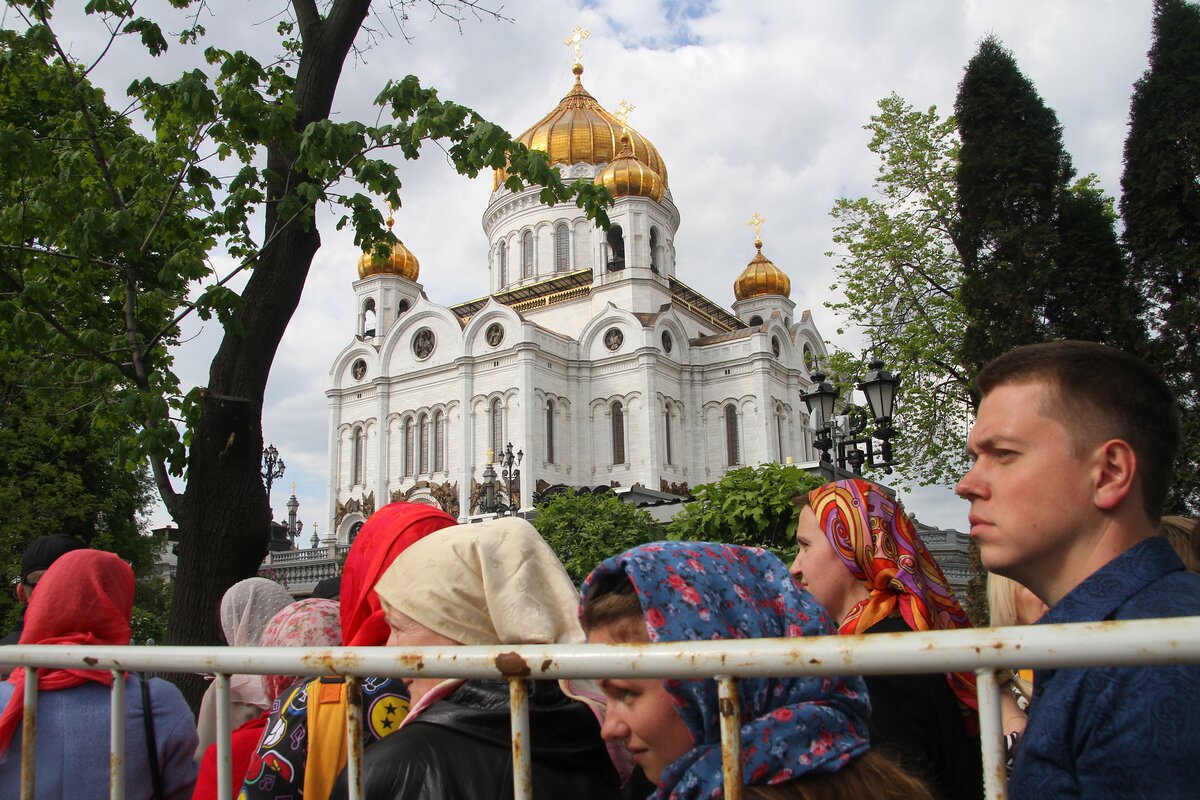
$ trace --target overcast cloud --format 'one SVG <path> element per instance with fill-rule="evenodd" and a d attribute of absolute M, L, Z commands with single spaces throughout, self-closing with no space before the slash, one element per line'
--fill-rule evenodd
<path fill-rule="evenodd" d="M 856 0 L 661 2 L 646 0 L 519 0 L 502 9 L 511 22 L 466 18 L 461 29 L 418 5 L 405 23 L 406 35 L 380 39 L 344 72 L 335 106 L 337 118 L 376 119 L 371 101 L 387 79 L 416 74 L 445 98 L 468 105 L 516 135 L 550 111 L 571 86 L 572 54 L 562 43 L 576 23 L 592 31 L 583 52 L 584 85 L 608 110 L 625 98 L 636 106 L 629 123 L 655 143 L 667 164 L 671 189 L 683 220 L 676 241 L 679 277 L 726 308 L 733 302 L 732 282 L 754 253 L 749 216 L 762 213 L 764 252 L 791 277 L 798 308 L 808 310 L 831 345 L 856 349 L 858 338 L 836 336 L 837 321 L 825 307 L 833 281 L 830 207 L 838 197 L 868 195 L 876 169 L 863 128 L 879 99 L 894 91 L 919 108 L 934 105 L 949 114 L 963 69 L 982 38 L 993 33 L 1006 45 L 1063 125 L 1065 143 L 1080 174 L 1095 172 L 1110 195 L 1118 192 L 1131 86 L 1145 69 L 1152 17 L 1150 0 L 950 0 L 895 2 Z M 324 243 L 278 355 L 267 394 L 263 435 L 279 449 L 289 468 L 272 496 L 278 519 L 293 480 L 306 526 L 327 520 L 327 389 L 329 364 L 354 333 L 353 282 L 358 254 L 347 231 L 335 232 L 333 215 L 324 211 L 319 219 Z M 480 221 L 491 190 L 491 174 L 471 180 L 456 175 L 435 147 L 422 160 L 404 165 L 404 206 L 397 214 L 396 232 L 421 261 L 421 282 L 432 301 L 450 304 L 487 294 L 486 243 Z M 247 48 L 265 60 L 273 54 L 276 3 L 217 1 L 205 23 L 220 46 Z M 926 522 L 966 530 L 966 505 L 943 487 L 906 493 L 908 508 Z M 220 332 L 211 322 L 178 354 L 184 385 L 202 384 Z M 97 74 L 117 106 L 139 60 L 122 54 Z M 59 25 L 81 56 L 97 45 L 65 18 Z M 152 68 L 162 78 L 177 70 L 184 54 L 179 47 Z M 386 12 L 372 24 L 397 31 L 396 20 Z M 160 509 L 153 524 L 168 522 Z"/>

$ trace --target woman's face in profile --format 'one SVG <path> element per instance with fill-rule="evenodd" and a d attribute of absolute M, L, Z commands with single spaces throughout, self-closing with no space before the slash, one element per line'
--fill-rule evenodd
<path fill-rule="evenodd" d="M 607 699 L 607 706 L 601 734 L 606 741 L 621 741 L 649 779 L 658 784 L 664 770 L 672 763 L 690 751 L 694 745 L 692 735 L 676 710 L 671 696 L 659 679 L 630 679 L 601 679 L 600 685 Z M 628 633 L 633 626 L 601 626 L 588 632 L 588 643 L 619 644 L 635 641 Z M 646 641 L 643 627 L 642 642 Z"/>
<path fill-rule="evenodd" d="M 836 622 L 840 623 L 853 605 L 859 594 L 866 594 L 859 581 L 852 575 L 827 539 L 818 522 L 815 512 L 806 505 L 799 514 L 796 537 L 798 551 L 790 570 L 793 576 L 825 607 Z"/>
<path fill-rule="evenodd" d="M 391 632 L 386 645 L 392 647 L 441 646 L 457 646 L 459 643 L 434 631 L 390 606 L 385 602 L 380 602 Z M 430 689 L 442 682 L 441 678 L 403 678 L 404 682 L 408 688 L 411 702 L 414 706 Z"/>

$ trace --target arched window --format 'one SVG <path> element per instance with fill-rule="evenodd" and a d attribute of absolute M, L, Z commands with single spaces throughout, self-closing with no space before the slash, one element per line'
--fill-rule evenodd
<path fill-rule="evenodd" d="M 498 254 L 497 258 L 498 262 L 499 278 L 499 283 L 501 289 L 507 284 L 507 248 L 506 243 L 502 242 L 498 245 Z"/>
<path fill-rule="evenodd" d="M 778 461 L 783 462 L 786 454 L 785 449 L 785 416 L 782 408 L 778 408 L 776 415 L 777 441 L 778 445 Z"/>
<path fill-rule="evenodd" d="M 364 522 L 362 521 L 357 522 L 350 528 L 348 536 L 348 543 L 353 544 L 364 524 Z"/>
<path fill-rule="evenodd" d="M 624 464 L 626 460 L 625 447 L 625 431 L 623 407 L 620 401 L 613 403 L 611 411 L 612 439 L 612 458 L 613 464 Z"/>
<path fill-rule="evenodd" d="M 365 482 L 365 454 L 366 448 L 365 435 L 365 431 L 363 427 L 356 427 L 353 432 L 353 447 L 352 484 L 357 485 Z"/>
<path fill-rule="evenodd" d="M 529 278 L 534 276 L 534 237 L 532 231 L 526 231 L 522 236 L 522 278 Z"/>
<path fill-rule="evenodd" d="M 418 450 L 419 459 L 418 474 L 427 474 L 429 471 L 429 419 L 427 415 L 423 413 L 418 417 L 417 426 L 417 434 L 419 439 Z"/>
<path fill-rule="evenodd" d="M 555 410 L 555 405 L 553 400 L 548 400 L 546 407 L 546 461 L 549 463 L 555 463 L 555 422 L 554 418 Z"/>
<path fill-rule="evenodd" d="M 734 404 L 725 407 L 724 415 L 725 419 L 726 447 L 727 465 L 731 466 L 741 464 L 737 411 Z"/>
<path fill-rule="evenodd" d="M 665 464 L 670 465 L 674 464 L 673 457 L 672 434 L 671 414 L 669 406 L 664 413 L 664 426 Z"/>
<path fill-rule="evenodd" d="M 753 315 L 749 320 L 748 324 L 753 327 L 761 326 L 763 324 L 763 320 L 761 316 L 757 315 Z"/>
<path fill-rule="evenodd" d="M 570 267 L 569 236 L 570 237 L 568 226 L 564 223 L 560 223 L 555 229 L 555 270 L 559 272 L 569 271 Z"/>
<path fill-rule="evenodd" d="M 376 330 L 376 306 L 374 298 L 369 298 L 364 305 L 363 316 L 363 337 L 374 337 Z"/>
<path fill-rule="evenodd" d="M 619 225 L 612 225 L 608 231 L 606 239 L 609 249 L 609 253 L 608 270 L 617 270 L 624 269 L 625 263 L 625 248 L 623 235 L 623 231 Z"/>
<path fill-rule="evenodd" d="M 493 453 L 493 459 L 498 458 L 503 450 L 503 414 L 500 400 L 498 398 L 492 400 L 490 407 L 490 425 L 491 429 L 490 433 L 491 449 Z"/>
<path fill-rule="evenodd" d="M 413 419 L 410 417 L 404 421 L 404 476 L 412 476 L 414 473 L 414 442 Z"/>
<path fill-rule="evenodd" d="M 650 266 L 653 272 L 659 272 L 659 254 L 658 229 L 652 226 L 650 229 L 649 243 L 650 251 Z"/>
<path fill-rule="evenodd" d="M 434 472 L 441 472 L 445 470 L 445 443 L 447 422 L 443 411 L 436 411 L 434 417 L 433 423 L 434 433 Z"/>

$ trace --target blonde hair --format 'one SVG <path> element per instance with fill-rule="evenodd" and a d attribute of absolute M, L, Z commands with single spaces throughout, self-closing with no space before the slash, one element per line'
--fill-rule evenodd
<path fill-rule="evenodd" d="M 1160 523 L 1160 533 L 1165 536 L 1182 560 L 1189 571 L 1194 572 L 1200 572 L 1200 522 L 1193 518 L 1178 516 L 1164 516 Z"/>
<path fill-rule="evenodd" d="M 1017 616 L 1015 596 L 1016 582 L 1004 576 L 989 572 L 987 576 L 987 599 L 989 611 L 989 623 L 991 627 L 1000 627 L 1013 626 L 1021 624 Z"/>

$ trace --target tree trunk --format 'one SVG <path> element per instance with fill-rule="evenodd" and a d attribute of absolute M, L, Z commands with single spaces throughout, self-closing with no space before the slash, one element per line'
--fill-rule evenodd
<path fill-rule="evenodd" d="M 276 205 L 286 186 L 289 191 L 308 177 L 291 169 L 297 155 L 276 145 L 268 148 L 267 167 L 280 177 L 268 186 L 263 249 L 245 289 L 237 315 L 245 333 L 240 336 L 227 331 L 210 367 L 209 382 L 192 435 L 188 460 L 187 484 L 176 520 L 180 528 L 179 565 L 165 643 L 177 645 L 212 645 L 220 642 L 219 605 L 224 592 L 235 582 L 254 575 L 267 551 L 270 514 L 260 470 L 263 442 L 261 423 L 265 387 L 281 338 L 298 304 L 320 237 L 314 223 L 295 222 L 272 236 L 280 223 Z M 293 1 L 303 43 L 293 98 L 298 107 L 297 130 L 327 117 L 348 51 L 367 13 L 370 0 L 336 0 L 322 20 L 311 0 Z M 172 676 L 194 709 L 198 706 L 205 682 L 197 675 Z"/>

